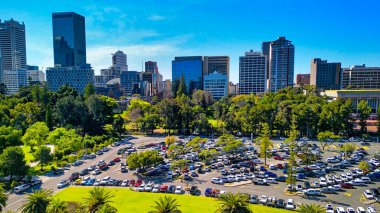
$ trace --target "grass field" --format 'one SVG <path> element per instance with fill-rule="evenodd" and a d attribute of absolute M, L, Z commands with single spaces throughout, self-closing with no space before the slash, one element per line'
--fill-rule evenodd
<path fill-rule="evenodd" d="M 160 197 L 165 195 L 164 194 L 148 193 L 135 192 L 127 188 L 109 188 L 115 196 L 113 199 L 114 203 L 112 205 L 117 208 L 119 212 L 147 212 L 153 209 L 150 206 L 154 205 L 154 201 Z M 218 201 L 213 198 L 209 198 L 201 196 L 181 195 L 169 195 L 174 197 L 180 205 L 180 210 L 185 213 L 191 212 L 202 213 L 208 213 L 215 212 L 218 206 Z M 83 197 L 84 198 L 88 196 L 88 192 L 92 187 L 69 187 L 58 193 L 53 197 L 66 201 L 83 201 Z M 289 211 L 273 208 L 257 205 L 251 205 L 252 210 L 255 212 L 275 213 L 286 212 L 291 212 Z"/>

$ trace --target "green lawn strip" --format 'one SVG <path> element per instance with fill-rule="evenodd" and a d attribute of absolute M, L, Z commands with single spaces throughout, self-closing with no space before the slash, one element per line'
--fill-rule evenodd
<path fill-rule="evenodd" d="M 189 212 L 205 213 L 214 212 L 218 207 L 218 203 L 217 199 L 200 196 L 183 195 L 165 194 L 158 193 L 136 192 L 133 191 L 128 188 L 109 188 L 115 196 L 112 201 L 114 201 L 113 206 L 117 208 L 121 212 L 146 212 L 153 209 L 150 207 L 153 206 L 155 200 L 162 196 L 171 196 L 175 198 L 181 206 L 180 209 L 185 213 Z M 69 187 L 58 193 L 53 197 L 66 201 L 79 201 L 83 202 L 83 198 L 88 197 L 88 191 L 93 187 Z M 251 205 L 252 210 L 255 212 L 275 213 L 286 212 L 290 212 L 285 210 L 273 208 L 257 205 Z"/>

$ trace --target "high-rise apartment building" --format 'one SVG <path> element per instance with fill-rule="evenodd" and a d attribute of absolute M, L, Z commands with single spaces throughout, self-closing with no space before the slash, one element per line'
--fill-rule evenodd
<path fill-rule="evenodd" d="M 4 70 L 3 75 L 3 81 L 7 88 L 7 95 L 11 95 L 17 93 L 18 89 L 22 87 L 28 86 L 27 75 L 27 71 L 24 69 L 20 69 L 16 70 Z"/>
<path fill-rule="evenodd" d="M 208 75 L 215 72 L 215 71 L 220 73 L 224 75 L 226 75 L 228 81 L 229 81 L 230 65 L 230 60 L 229 56 L 204 56 L 203 59 L 203 76 Z"/>
<path fill-rule="evenodd" d="M 297 74 L 296 79 L 296 86 L 301 86 L 310 85 L 310 74 Z"/>
<path fill-rule="evenodd" d="M 310 83 L 310 85 L 315 85 L 318 89 L 323 90 L 333 90 L 338 89 L 340 88 L 341 76 L 341 63 L 330 63 L 326 61 L 328 60 L 322 60 L 319 58 L 315 58 L 311 60 Z"/>
<path fill-rule="evenodd" d="M 259 52 L 255 52 L 251 50 L 251 51 L 245 53 L 245 56 L 239 56 L 239 94 L 250 94 L 252 93 L 257 94 L 261 94 L 266 92 L 267 85 L 266 87 L 267 79 L 267 57 Z"/>
<path fill-rule="evenodd" d="M 365 64 L 361 65 L 354 66 L 350 68 L 344 68 L 343 71 L 342 83 L 341 88 L 344 89 L 380 89 L 380 67 L 366 67 Z"/>
<path fill-rule="evenodd" d="M 267 71 L 269 75 L 268 78 L 268 91 L 272 92 L 276 92 L 281 89 L 289 86 L 293 86 L 294 78 L 294 60 L 295 48 L 291 41 L 285 39 L 285 37 L 280 37 L 277 40 L 269 42 L 264 42 L 262 45 L 262 53 L 268 57 L 268 63 L 269 67 Z"/>
<path fill-rule="evenodd" d="M 201 56 L 188 56 L 184 57 L 175 57 L 175 58 L 172 62 L 172 76 L 173 82 L 181 80 L 181 76 L 183 76 L 185 80 L 186 86 L 188 91 L 191 92 L 195 89 L 203 89 L 203 57 Z"/>
<path fill-rule="evenodd" d="M 9 71 L 12 70 L 26 70 L 27 63 L 26 60 L 26 46 L 25 31 L 25 27 L 24 23 L 20 23 L 12 19 L 4 22 L 0 21 L 0 82 L 3 82 L 3 72 L 7 70 Z"/>
<path fill-rule="evenodd" d="M 127 59 L 127 55 L 123 53 L 124 52 L 119 50 L 113 54 L 112 55 L 112 67 L 117 68 L 122 71 L 128 71 Z"/>
<path fill-rule="evenodd" d="M 145 63 L 145 72 L 142 73 L 142 80 L 145 81 L 149 82 L 151 86 L 152 95 L 158 95 L 163 91 L 162 86 L 162 76 L 159 72 L 158 69 L 157 62 L 153 61 L 148 61 L 146 62 Z"/>
<path fill-rule="evenodd" d="M 54 57 L 54 66 L 66 67 L 71 66 L 78 66 L 86 64 L 86 49 L 85 18 L 77 13 L 71 12 L 62 12 L 58 13 L 52 13 L 53 33 Z"/>

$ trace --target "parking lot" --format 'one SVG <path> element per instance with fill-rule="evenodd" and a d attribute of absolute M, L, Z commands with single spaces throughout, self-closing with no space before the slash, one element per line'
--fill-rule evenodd
<path fill-rule="evenodd" d="M 120 154 L 119 150 L 127 148 L 132 151 L 140 152 L 150 149 L 159 149 L 158 144 L 165 139 L 161 137 L 154 137 L 136 136 L 135 138 L 112 147 L 101 155 L 97 155 L 94 159 L 83 160 L 83 164 L 67 168 L 63 174 L 57 175 L 52 174 L 41 177 L 42 184 L 34 187 L 40 187 L 53 190 L 55 193 L 68 185 L 64 184 L 59 185 L 62 180 L 69 180 L 74 173 L 81 173 L 84 169 L 91 168 L 88 174 L 84 174 L 73 178 L 70 184 L 77 185 L 106 185 L 110 187 L 119 187 L 128 186 L 137 191 L 146 191 L 145 189 L 141 190 L 141 184 L 149 184 L 147 191 L 152 191 L 155 184 L 167 186 L 173 185 L 174 187 L 182 186 L 181 193 L 190 193 L 184 191 L 195 184 L 203 196 L 208 188 L 219 193 L 228 192 L 237 192 L 246 193 L 250 195 L 256 195 L 260 198 L 262 195 L 271 196 L 284 200 L 293 199 L 297 205 L 304 203 L 316 203 L 323 206 L 327 204 L 331 204 L 335 207 L 340 206 L 345 208 L 350 207 L 356 208 L 362 206 L 366 208 L 371 205 L 378 205 L 375 199 L 368 199 L 363 195 L 364 190 L 371 188 L 377 188 L 380 184 L 374 180 L 369 183 L 365 183 L 361 186 L 356 185 L 354 189 L 342 189 L 331 194 L 322 193 L 322 196 L 305 196 L 302 192 L 305 188 L 305 182 L 307 181 L 312 184 L 315 181 L 321 184 L 321 179 L 316 177 L 304 177 L 300 175 L 296 185 L 301 185 L 302 189 L 293 195 L 284 192 L 288 185 L 285 182 L 275 181 L 276 177 L 285 176 L 282 169 L 264 171 L 262 158 L 256 158 L 255 150 L 260 150 L 256 144 L 251 143 L 248 139 L 244 140 L 247 148 L 240 157 L 242 161 L 233 163 L 224 156 L 216 157 L 211 165 L 207 166 L 202 169 L 198 170 L 196 166 L 201 164 L 196 160 L 196 156 L 189 155 L 193 162 L 186 176 L 190 180 L 185 180 L 178 178 L 169 179 L 167 174 L 170 167 L 161 166 L 161 172 L 156 176 L 147 177 L 136 174 L 136 170 L 130 171 L 127 166 L 125 171 L 121 171 L 121 163 L 125 163 L 126 158 L 126 154 Z M 345 161 L 339 159 L 323 166 L 321 162 L 326 162 L 326 159 L 337 159 L 338 154 L 337 149 L 340 143 L 335 143 L 321 154 L 322 158 L 319 164 L 309 165 L 308 168 L 312 168 L 316 167 L 314 171 L 326 170 L 325 167 L 331 167 Z M 286 153 L 280 145 L 284 141 L 278 140 L 274 140 L 274 148 L 278 157 L 271 157 L 267 159 L 267 164 L 279 167 L 280 163 L 283 167 L 286 161 L 281 158 L 286 157 Z M 29 193 L 31 189 L 26 192 L 19 194 L 12 194 L 8 202 L 7 210 L 14 210 L 20 207 L 25 196 L 25 193 Z M 327 180 L 333 179 L 334 174 L 339 181 L 341 174 L 345 174 L 358 167 L 358 161 L 352 161 L 352 165 L 328 173 Z M 362 147 L 369 155 L 364 155 L 364 160 L 370 160 L 378 150 L 379 144 L 371 143 L 371 145 Z M 263 185 L 256 185 L 252 183 L 252 179 L 256 181 L 260 175 L 264 175 L 261 179 L 265 179 L 266 182 L 277 182 Z M 254 172 L 251 165 L 246 165 L 240 162 L 254 162 Z M 99 167 L 105 163 L 108 167 L 103 170 Z M 140 178 L 142 182 L 138 184 L 129 182 L 133 180 L 137 183 Z M 318 142 L 309 141 L 308 144 L 314 144 L 319 145 Z M 331 188 L 335 185 L 340 185 L 340 183 L 336 182 L 331 184 Z M 115 161 L 113 165 L 108 165 L 111 161 Z M 214 183 L 217 179 L 224 181 Z M 298 167 L 306 168 L 305 164 Z M 94 172 L 98 167 L 100 172 Z M 363 175 L 356 174 L 358 178 Z M 273 176 L 273 178 L 268 178 L 268 175 Z M 187 139 L 182 140 L 185 144 Z M 210 142 L 210 147 L 214 142 Z"/>

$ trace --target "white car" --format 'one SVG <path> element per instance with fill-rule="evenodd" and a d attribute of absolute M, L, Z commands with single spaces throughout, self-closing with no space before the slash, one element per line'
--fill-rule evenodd
<path fill-rule="evenodd" d="M 345 209 L 342 207 L 336 207 L 336 213 L 346 213 Z"/>
<path fill-rule="evenodd" d="M 90 173 L 93 175 L 98 175 L 102 172 L 98 169 L 96 169 Z"/>
<path fill-rule="evenodd" d="M 215 184 L 223 184 L 223 181 L 221 179 L 217 178 L 212 178 L 211 182 Z M 236 179 L 235 178 L 235 180 L 236 180 Z"/>
<path fill-rule="evenodd" d="M 137 189 L 138 192 L 144 192 L 145 190 L 145 184 L 141 184 Z"/>
<path fill-rule="evenodd" d="M 355 212 L 354 208 L 350 207 L 347 207 L 347 208 L 346 212 L 349 213 L 355 213 Z"/>
<path fill-rule="evenodd" d="M 59 189 L 67 186 L 70 184 L 70 181 L 66 179 L 67 180 L 62 180 L 57 184 L 57 188 Z"/>
<path fill-rule="evenodd" d="M 152 190 L 153 193 L 155 193 L 159 192 L 160 185 L 158 184 L 154 185 L 154 186 Z"/>
<path fill-rule="evenodd" d="M 327 204 L 326 207 L 326 213 L 334 213 L 335 212 L 333 208 L 332 204 Z"/>
<path fill-rule="evenodd" d="M 14 192 L 17 193 L 21 193 L 29 189 L 30 185 L 28 184 L 23 184 L 18 186 L 17 185 L 14 189 Z"/>
<path fill-rule="evenodd" d="M 363 193 L 366 198 L 366 199 L 370 200 L 374 199 L 374 197 L 373 193 L 369 190 L 364 190 L 364 192 Z"/>
<path fill-rule="evenodd" d="M 183 194 L 183 191 L 182 186 L 177 186 L 175 190 L 175 194 Z"/>
<path fill-rule="evenodd" d="M 369 206 L 367 209 L 367 213 L 375 213 L 376 211 L 374 207 L 375 206 Z"/>
<path fill-rule="evenodd" d="M 266 195 L 262 195 L 260 198 L 259 203 L 264 204 L 266 204 L 268 200 L 268 197 Z"/>
<path fill-rule="evenodd" d="M 362 177 L 361 180 L 365 183 L 371 183 L 372 182 L 370 178 L 368 177 Z"/>
<path fill-rule="evenodd" d="M 362 207 L 358 207 L 356 212 L 359 213 L 366 213 L 365 209 Z"/>
<path fill-rule="evenodd" d="M 285 209 L 292 210 L 296 208 L 295 204 L 294 203 L 293 199 L 288 199 L 286 204 Z"/>
<path fill-rule="evenodd" d="M 121 186 L 125 187 L 129 185 L 129 180 L 123 180 L 123 181 L 120 186 Z"/>
<path fill-rule="evenodd" d="M 267 183 L 276 184 L 277 182 L 275 178 L 266 178 Z"/>
<path fill-rule="evenodd" d="M 145 186 L 144 191 L 148 192 L 152 191 L 152 184 L 149 183 Z"/>

